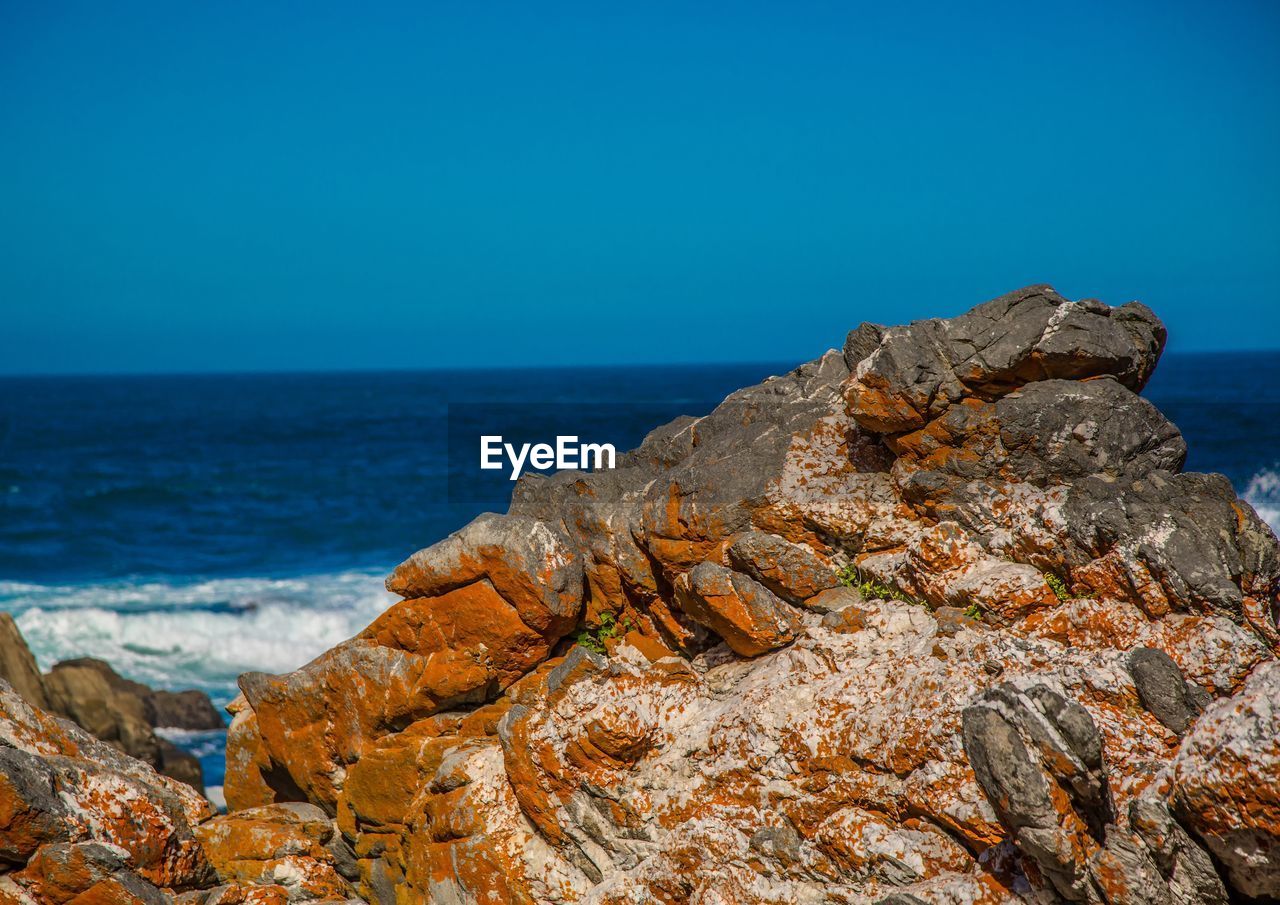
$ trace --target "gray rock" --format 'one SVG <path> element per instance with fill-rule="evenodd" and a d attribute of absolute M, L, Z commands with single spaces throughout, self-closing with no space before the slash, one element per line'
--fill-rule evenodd
<path fill-rule="evenodd" d="M 1115 309 L 1092 300 L 1071 303 L 1046 286 L 1032 286 L 987 302 L 956 318 L 926 320 L 884 330 L 877 348 L 859 359 L 848 390 L 852 413 L 861 425 L 876 432 L 895 433 L 917 429 L 966 396 L 993 400 L 1031 382 L 1058 378 L 1074 380 L 1110 375 L 1132 391 L 1140 390 L 1153 371 L 1165 341 L 1165 329 L 1150 310 L 1135 302 Z M 863 353 L 870 337 L 865 331 L 855 342 L 851 337 L 849 358 Z"/>
<path fill-rule="evenodd" d="M 1228 898 L 1227 892 L 1208 854 L 1173 817 L 1166 802 L 1153 796 L 1134 799 L 1129 808 L 1129 825 L 1145 845 L 1169 888 L 1171 901 L 1176 905 L 1226 905 Z"/>
<path fill-rule="evenodd" d="M 856 370 L 860 362 L 876 351 L 884 336 L 886 328 L 880 325 L 864 322 L 847 335 L 843 348 L 843 357 L 847 368 L 851 372 Z"/>
<path fill-rule="evenodd" d="M 1130 653 L 1127 662 L 1140 701 L 1165 727 L 1180 737 L 1185 733 L 1201 710 L 1188 690 L 1187 684 L 1181 670 L 1169 655 L 1160 650 L 1141 646 Z"/>
<path fill-rule="evenodd" d="M 1129 805 L 1129 827 L 1121 827 L 1115 819 L 1099 732 L 1086 709 L 1043 684 L 1021 689 L 1006 683 L 981 694 L 963 713 L 963 743 L 980 786 L 1019 850 L 1034 862 L 1057 893 L 1068 901 L 1084 903 L 1129 902 L 1144 905 L 1222 905 L 1228 897 L 1211 859 L 1174 817 L 1165 803 L 1149 792 Z M 1062 810 L 1060 797 L 1051 793 L 1055 786 L 1067 792 L 1071 810 Z M 1142 654 L 1138 662 L 1157 660 Z M 1088 828 L 1087 836 L 1078 829 L 1082 823 Z"/>
<path fill-rule="evenodd" d="M 1254 586 L 1265 597 L 1280 578 L 1280 559 L 1273 534 L 1246 503 L 1238 499 L 1228 480 L 1220 475 L 1153 473 L 1114 482 L 1092 477 L 1074 483 L 1064 509 L 1069 558 L 1080 564 L 1116 551 L 1135 588 L 1144 581 L 1143 573 L 1157 577 L 1166 597 L 1179 609 L 1211 612 L 1244 624 L 1244 586 Z M 1249 622 L 1265 636 L 1269 627 Z M 1268 630 L 1275 636 L 1274 622 Z"/>
<path fill-rule="evenodd" d="M 995 407 L 1000 437 L 1007 459 L 999 466 L 1008 476 L 1038 484 L 1063 483 L 1090 475 L 1117 476 L 1126 472 L 1142 474 L 1155 470 L 1180 471 L 1188 452 L 1181 433 L 1157 408 L 1110 377 L 1083 382 L 1047 380 L 1029 384 L 1000 399 Z"/>
<path fill-rule="evenodd" d="M 801 840 L 797 831 L 789 825 L 762 827 L 753 834 L 749 842 L 750 848 L 785 865 L 792 865 L 801 859 Z"/>

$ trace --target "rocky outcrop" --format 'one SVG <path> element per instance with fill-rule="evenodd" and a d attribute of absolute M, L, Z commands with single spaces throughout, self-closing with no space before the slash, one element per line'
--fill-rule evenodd
<path fill-rule="evenodd" d="M 213 814 L 207 801 L 187 785 L 161 775 L 73 725 L 28 705 L 8 684 L 0 681 L 0 863 L 19 870 L 5 879 L 5 888 L 21 887 L 37 900 L 58 898 L 41 886 L 46 883 L 69 885 L 87 881 L 142 883 L 157 887 L 179 888 L 200 884 L 210 877 L 208 863 L 191 827 Z M 97 847 L 67 848 L 81 843 L 99 843 Z M 121 871 L 135 879 L 121 879 Z"/>
<path fill-rule="evenodd" d="M 99 739 L 204 793 L 202 769 L 198 760 L 155 732 L 157 728 L 201 730 L 221 729 L 226 725 L 206 694 L 194 690 L 174 692 L 153 689 L 120 676 L 103 660 L 84 658 L 60 662 L 47 674 L 41 675 L 34 659 L 11 615 L 0 612 L 0 674 L 29 704 L 70 719 Z"/>
<path fill-rule="evenodd" d="M 1255 670 L 1238 695 L 1213 703 L 1187 736 L 1173 760 L 1170 771 L 1168 795 L 1172 810 L 1224 868 L 1231 885 L 1246 896 L 1262 898 L 1280 895 L 1280 681 L 1280 662 L 1272 661 Z"/>
<path fill-rule="evenodd" d="M 611 471 L 523 477 L 507 515 L 488 515 L 408 559 L 387 582 L 403 598 L 362 633 L 288 676 L 244 675 L 228 738 L 227 815 L 193 830 L 225 889 L 280 887 L 279 896 L 357 895 L 379 905 L 409 902 L 606 903 L 1209 903 L 1276 896 L 1279 785 L 1274 718 L 1280 555 L 1274 535 L 1221 477 L 1181 473 L 1187 449 L 1177 429 L 1138 394 L 1159 359 L 1165 330 L 1145 306 L 1072 302 L 1034 286 L 952 318 L 853 330 L 840 350 L 731 396 L 711 414 L 661 426 Z M 44 832 L 36 805 L 13 823 Z"/>
<path fill-rule="evenodd" d="M 71 722 L 33 707 L 0 679 L 0 903 L 20 905 L 108 905 L 193 903 L 346 902 L 352 888 L 336 871 L 353 875 L 351 854 L 336 833 L 334 822 L 308 805 L 282 805 L 265 813 L 216 817 L 209 803 L 189 785 L 158 773 L 148 765 L 91 736 Z M 237 856 L 229 856 L 227 840 L 236 840 Z"/>

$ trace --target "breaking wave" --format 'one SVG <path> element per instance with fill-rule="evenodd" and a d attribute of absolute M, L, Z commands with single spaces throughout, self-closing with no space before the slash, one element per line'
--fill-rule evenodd
<path fill-rule="evenodd" d="M 209 693 L 216 703 L 225 704 L 236 695 L 236 676 L 247 671 L 286 672 L 301 666 L 335 644 L 358 633 L 395 600 L 382 586 L 382 572 L 344 572 L 283 579 L 233 578 L 194 582 L 110 582 L 59 586 L 0 581 L 0 608 L 12 613 L 43 670 L 61 660 L 84 656 L 103 658 L 124 675 L 159 688 L 199 688 Z"/>
<path fill-rule="evenodd" d="M 1280 535 L 1280 472 L 1272 469 L 1264 469 L 1253 476 L 1248 483 L 1242 495 L 1256 511 L 1276 532 Z"/>

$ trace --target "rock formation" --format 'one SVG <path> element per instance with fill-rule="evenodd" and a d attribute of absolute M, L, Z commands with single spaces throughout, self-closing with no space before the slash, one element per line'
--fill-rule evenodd
<path fill-rule="evenodd" d="M 611 471 L 522 477 L 507 515 L 485 515 L 396 568 L 387 587 L 403 597 L 362 633 L 287 676 L 244 675 L 228 740 L 227 816 L 192 812 L 165 837 L 187 873 L 175 877 L 92 823 L 58 836 L 49 814 L 82 793 L 55 789 L 57 753 L 29 741 L 10 750 L 0 781 L 31 792 L 0 792 L 0 856 L 12 867 L 0 894 L 63 902 L 30 880 L 36 862 L 93 863 L 94 877 L 136 876 L 187 901 L 336 901 L 353 894 L 370 903 L 1002 903 L 1208 903 L 1280 897 L 1280 551 L 1275 536 L 1221 476 L 1182 473 L 1186 449 L 1179 431 L 1138 394 L 1164 347 L 1165 329 L 1145 306 L 1068 301 L 1039 285 L 993 300 L 959 317 L 853 330 L 840 350 L 731 396 L 711 414 L 661 426 Z M 39 739 L 49 719 L 14 706 L 7 735 Z"/>
<path fill-rule="evenodd" d="M 223 729 L 226 724 L 205 693 L 193 690 L 174 692 L 154 689 L 119 676 L 110 665 L 98 659 L 84 658 L 57 663 L 49 673 L 41 676 L 35 661 L 10 613 L 0 613 L 0 674 L 27 703 L 69 719 L 99 739 L 156 768 L 159 772 L 184 782 L 204 793 L 202 769 L 198 760 L 155 732 L 157 728 L 202 730 Z"/>

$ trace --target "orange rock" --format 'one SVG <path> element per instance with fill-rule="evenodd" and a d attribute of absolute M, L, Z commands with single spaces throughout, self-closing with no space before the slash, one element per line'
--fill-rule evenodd
<path fill-rule="evenodd" d="M 131 872 L 124 871 L 100 881 L 67 901 L 67 905 L 155 905 L 164 901 L 163 894 L 154 886 Z"/>
<path fill-rule="evenodd" d="M 94 842 L 80 843 L 55 843 L 42 846 L 15 877 L 28 893 L 40 900 L 60 905 L 92 887 L 126 866 L 129 859 L 128 853 L 120 849 Z"/>
<path fill-rule="evenodd" d="M 579 557 L 570 549 L 564 536 L 546 522 L 525 516 L 484 514 L 446 539 L 413 555 L 394 570 L 387 582 L 388 590 L 407 598 L 440 597 L 463 586 L 484 582 L 515 611 L 517 618 L 550 643 L 567 633 L 576 621 L 582 605 L 582 566 Z"/>
<path fill-rule="evenodd" d="M 221 881 L 245 884 L 283 885 L 291 900 L 346 899 L 351 887 L 336 871 L 333 846 L 336 832 L 333 822 L 319 808 L 309 804 L 274 804 L 214 818 L 196 829 L 196 835 Z"/>
<path fill-rule="evenodd" d="M 190 828 L 212 814 L 210 804 L 188 785 L 158 774 L 150 767 L 93 738 L 69 722 L 57 720 L 30 706 L 0 681 L 0 729 L 9 744 L 0 747 L 0 851 L 7 862 L 21 864 L 43 843 L 95 841 L 118 847 L 130 856 L 132 869 L 145 880 L 164 886 L 195 885 L 208 876 L 209 868 Z"/>
<path fill-rule="evenodd" d="M 546 657 L 550 649 L 547 639 L 524 623 L 516 609 L 503 598 L 488 580 L 481 580 L 436 597 L 406 600 L 390 608 L 360 635 L 383 646 L 423 656 L 442 653 L 468 656 L 487 670 L 483 682 L 494 681 L 499 688 L 508 685 Z M 442 687 L 438 696 L 444 701 L 472 690 L 455 681 L 452 687 Z"/>
<path fill-rule="evenodd" d="M 705 562 L 680 577 L 676 584 L 676 596 L 681 609 L 691 618 L 720 635 L 735 652 L 743 656 L 755 656 L 789 643 L 795 637 L 800 625 L 796 612 L 766 588 L 746 576 L 711 562 Z"/>
<path fill-rule="evenodd" d="M 250 674 L 241 677 L 241 687 L 255 714 L 258 735 L 273 767 L 270 783 L 284 800 L 308 800 L 333 810 L 345 771 L 376 739 L 449 706 L 485 699 L 494 674 L 465 651 L 443 650 L 424 656 L 387 647 L 367 638 L 356 638 L 333 649 L 285 678 Z M 238 772 L 229 794 L 241 801 Z M 243 797 L 252 801 L 253 780 Z"/>

